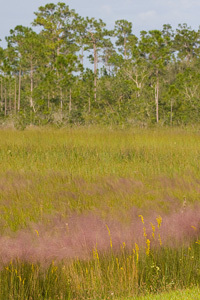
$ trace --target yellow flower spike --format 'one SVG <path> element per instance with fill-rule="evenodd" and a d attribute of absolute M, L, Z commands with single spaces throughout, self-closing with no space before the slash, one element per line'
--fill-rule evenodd
<path fill-rule="evenodd" d="M 144 224 L 144 219 L 142 215 L 137 216 L 140 217 L 143 224 Z"/>
<path fill-rule="evenodd" d="M 158 241 L 159 239 L 160 246 L 162 246 L 162 242 L 160 234 L 158 236 Z"/>
<path fill-rule="evenodd" d="M 38 230 L 35 229 L 35 231 L 37 235 L 38 237 L 39 235 L 39 234 Z"/>
<path fill-rule="evenodd" d="M 117 268 L 119 271 L 119 261 L 117 257 L 116 260 Z"/>
<path fill-rule="evenodd" d="M 200 240 L 199 240 L 197 241 L 195 242 L 200 245 Z"/>
<path fill-rule="evenodd" d="M 162 217 L 160 216 L 159 215 L 156 219 L 158 225 L 157 225 L 158 227 L 159 229 L 162 223 Z"/>
<path fill-rule="evenodd" d="M 152 224 L 154 223 L 150 223 L 151 225 L 152 230 L 152 234 L 153 240 L 155 237 L 155 229 L 156 227 Z"/>
<path fill-rule="evenodd" d="M 146 246 L 146 255 L 149 256 L 150 252 L 150 241 L 148 238 L 146 241 L 147 248 Z"/>
<path fill-rule="evenodd" d="M 109 228 L 106 224 L 106 226 L 108 233 L 108 234 L 110 238 L 110 246 L 112 250 L 112 242 L 111 233 Z"/>
<path fill-rule="evenodd" d="M 146 230 L 145 226 L 144 228 L 143 226 L 143 231 L 144 233 L 143 234 L 145 238 L 147 237 Z"/>
<path fill-rule="evenodd" d="M 96 247 L 93 251 L 93 258 L 99 262 L 99 257 L 98 252 Z"/>
<path fill-rule="evenodd" d="M 156 218 L 158 230 L 160 230 L 160 229 L 162 222 L 162 218 L 163 217 L 159 216 Z M 161 237 L 159 232 L 158 237 L 158 238 L 160 245 L 161 246 L 162 246 L 162 242 Z"/>
<path fill-rule="evenodd" d="M 196 231 L 197 231 L 197 228 L 194 226 L 190 226 Z"/>
<path fill-rule="evenodd" d="M 136 257 L 136 262 L 138 262 L 139 258 L 139 247 L 137 243 L 135 243 L 135 247 Z"/>

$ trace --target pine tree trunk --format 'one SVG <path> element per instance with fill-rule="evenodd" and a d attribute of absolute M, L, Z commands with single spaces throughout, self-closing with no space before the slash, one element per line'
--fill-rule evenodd
<path fill-rule="evenodd" d="M 9 110 L 11 114 L 12 108 L 12 104 L 11 95 L 11 91 L 10 80 L 9 83 Z"/>
<path fill-rule="evenodd" d="M 61 113 L 63 110 L 63 101 L 62 88 L 60 88 L 60 105 Z"/>
<path fill-rule="evenodd" d="M 72 106 L 72 101 L 71 92 L 71 88 L 70 88 L 69 101 L 69 114 L 71 112 Z"/>
<path fill-rule="evenodd" d="M 1 111 L 3 111 L 3 79 L 1 76 Z"/>
<path fill-rule="evenodd" d="M 14 97 L 14 113 L 16 114 L 17 99 L 17 80 L 15 75 L 15 84 Z"/>
<path fill-rule="evenodd" d="M 7 113 L 7 92 L 6 87 L 5 85 L 4 94 L 4 114 L 6 117 Z"/>
<path fill-rule="evenodd" d="M 156 112 L 156 120 L 157 124 L 159 121 L 159 82 L 158 69 L 156 72 L 156 79 L 157 77 L 155 88 L 155 96 Z"/>
<path fill-rule="evenodd" d="M 173 112 L 173 102 L 171 99 L 171 105 L 170 118 L 170 123 L 172 127 L 173 121 L 173 114 L 172 116 Z"/>
<path fill-rule="evenodd" d="M 21 68 L 19 71 L 19 79 L 18 94 L 18 113 L 20 111 L 20 107 L 21 97 Z"/>
<path fill-rule="evenodd" d="M 30 99 L 30 107 L 34 109 L 33 110 L 35 113 L 35 109 L 33 101 L 33 69 L 32 58 L 31 61 L 31 67 L 30 74 L 31 86 L 30 90 L 31 94 Z"/>
<path fill-rule="evenodd" d="M 89 95 L 88 107 L 88 111 L 90 114 L 91 108 L 91 99 Z"/>
<path fill-rule="evenodd" d="M 96 47 L 96 42 L 93 43 L 94 57 L 94 99 L 96 103 L 97 95 L 97 59 L 98 61 Z"/>
<path fill-rule="evenodd" d="M 127 56 L 126 51 L 126 36 L 124 32 L 124 57 L 126 61 Z"/>

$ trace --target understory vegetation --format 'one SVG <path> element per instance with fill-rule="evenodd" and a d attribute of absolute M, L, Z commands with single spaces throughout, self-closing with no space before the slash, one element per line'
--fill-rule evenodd
<path fill-rule="evenodd" d="M 147 299 L 160 299 L 159 294 L 165 299 L 174 299 L 180 293 L 180 299 L 188 298 L 188 293 L 197 293 L 200 277 L 200 208 L 199 204 L 200 176 L 199 160 L 200 152 L 200 128 L 131 129 L 94 127 L 75 127 L 55 130 L 51 128 L 39 129 L 30 128 L 22 131 L 4 129 L 0 131 L 0 225 L 0 299 L 40 300 L 71 299 L 143 299 L 147 295 Z"/>

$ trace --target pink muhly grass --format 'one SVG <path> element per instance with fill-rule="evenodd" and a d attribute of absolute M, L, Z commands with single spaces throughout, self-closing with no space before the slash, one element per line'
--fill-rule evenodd
<path fill-rule="evenodd" d="M 151 245 L 159 245 L 157 238 L 158 234 L 158 230 L 156 220 L 157 214 L 153 213 L 144 219 L 144 225 L 141 221 L 136 211 L 133 215 L 131 223 L 127 225 L 122 224 L 114 220 L 105 220 L 92 213 L 84 214 L 80 215 L 74 214 L 66 220 L 59 218 L 52 219 L 49 225 L 37 224 L 33 224 L 29 229 L 21 230 L 14 234 L 0 237 L 0 261 L 4 264 L 16 259 L 23 261 L 32 262 L 50 263 L 53 261 L 60 261 L 66 259 L 73 259 L 77 258 L 84 259 L 88 259 L 92 257 L 92 249 L 97 248 L 99 253 L 108 253 L 111 251 L 110 244 L 110 237 L 112 240 L 112 251 L 116 252 L 120 251 L 122 244 L 125 243 L 127 249 L 132 249 L 135 243 L 141 246 L 145 244 L 143 228 L 145 226 L 147 238 L 152 240 Z M 162 241 L 162 246 L 177 247 L 182 245 L 186 245 L 198 237 L 200 230 L 200 206 L 193 209 L 188 209 L 183 212 L 175 212 L 168 215 L 162 216 L 162 223 L 159 231 Z M 152 231 L 151 222 L 156 227 L 155 234 L 155 240 L 153 244 Z M 108 230 L 111 232 L 109 237 Z"/>

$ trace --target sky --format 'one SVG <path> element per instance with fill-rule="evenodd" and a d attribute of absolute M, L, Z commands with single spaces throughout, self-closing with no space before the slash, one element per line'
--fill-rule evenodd
<path fill-rule="evenodd" d="M 194 29 L 198 29 L 200 24 L 200 0 L 72 0 L 64 1 L 60 0 L 60 2 L 65 2 L 71 9 L 75 9 L 77 13 L 84 17 L 88 16 L 90 17 L 101 18 L 107 25 L 109 29 L 113 28 L 116 20 L 125 19 L 133 23 L 133 33 L 139 36 L 140 31 L 143 30 L 162 29 L 162 24 L 171 24 L 173 28 L 177 28 L 179 23 L 186 23 Z M 44 6 L 48 3 L 58 3 L 58 1 L 48 0 L 1 0 L 0 15 L 0 39 L 2 39 L 1 46 L 5 47 L 6 45 L 4 37 L 9 35 L 9 31 L 18 25 L 29 26 L 34 19 L 34 14 L 38 9 L 39 6 Z"/>

